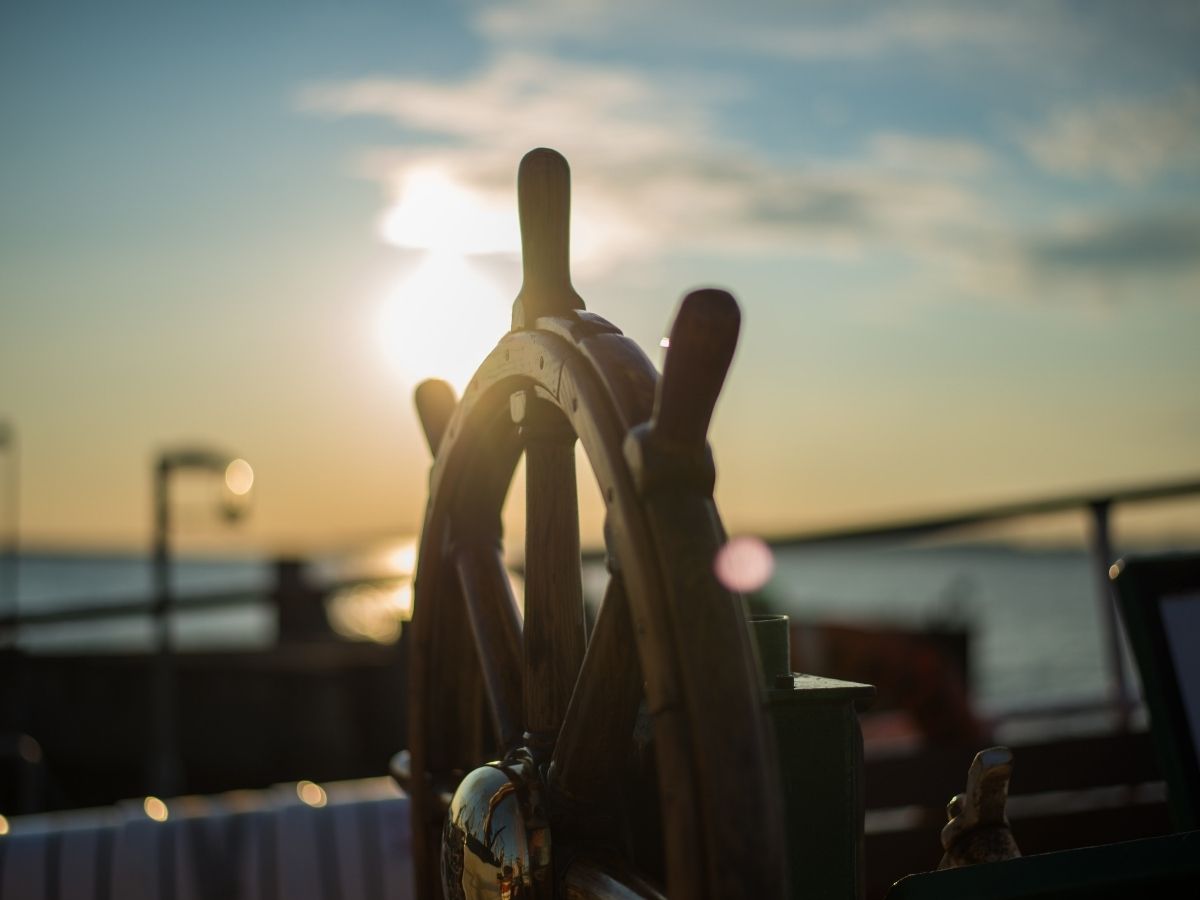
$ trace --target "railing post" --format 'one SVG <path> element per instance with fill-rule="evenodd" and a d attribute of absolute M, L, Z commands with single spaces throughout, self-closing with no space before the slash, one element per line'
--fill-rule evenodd
<path fill-rule="evenodd" d="M 1130 702 L 1129 679 L 1125 664 L 1115 597 L 1108 570 L 1114 561 L 1111 541 L 1110 518 L 1111 501 L 1107 498 L 1090 502 L 1091 524 L 1090 544 L 1097 581 L 1097 603 L 1104 648 L 1109 674 L 1109 691 L 1118 715 L 1117 724 L 1119 730 L 1129 730 Z"/>
<path fill-rule="evenodd" d="M 180 786 L 180 764 L 177 745 L 176 688 L 176 673 L 170 629 L 172 600 L 169 547 L 170 526 L 169 505 L 169 484 L 172 467 L 169 460 L 163 456 L 156 465 L 154 480 L 154 499 L 153 572 L 154 588 L 153 623 L 156 643 L 151 676 L 152 748 L 149 776 L 150 788 L 164 797 L 178 793 Z"/>
<path fill-rule="evenodd" d="M 3 604 L 0 608 L 0 617 L 11 620 L 11 629 L 7 635 L 0 634 L 0 646 L 7 644 L 14 648 L 18 646 L 17 622 L 19 617 L 18 587 L 20 558 L 19 539 L 19 450 L 15 428 L 5 421 L 0 421 L 0 452 L 5 453 L 7 476 L 4 493 L 7 516 L 5 541 L 4 584 L 0 594 L 3 598 Z"/>

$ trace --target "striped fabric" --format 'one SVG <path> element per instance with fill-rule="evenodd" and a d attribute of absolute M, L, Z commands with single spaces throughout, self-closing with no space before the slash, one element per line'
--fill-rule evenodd
<path fill-rule="evenodd" d="M 10 819 L 10 833 L 0 838 L 0 897 L 8 900 L 284 900 L 407 900 L 413 896 L 408 801 L 387 778 L 328 784 L 306 796 L 318 806 L 303 802 L 296 785 L 281 785 L 265 791 L 239 792 L 212 797 L 187 797 L 167 802 L 167 820 L 152 820 L 141 802 L 131 801 L 114 808 Z"/>

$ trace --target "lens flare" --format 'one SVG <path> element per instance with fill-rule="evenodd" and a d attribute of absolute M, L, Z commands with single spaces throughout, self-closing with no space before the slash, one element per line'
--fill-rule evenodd
<path fill-rule="evenodd" d="M 746 593 L 759 590 L 770 580 L 774 567 L 774 556 L 768 545 L 759 538 L 751 536 L 739 536 L 731 539 L 718 551 L 714 563 L 714 571 L 719 581 L 729 590 Z"/>

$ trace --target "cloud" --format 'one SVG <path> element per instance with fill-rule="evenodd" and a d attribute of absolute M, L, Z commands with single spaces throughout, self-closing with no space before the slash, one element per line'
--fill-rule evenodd
<path fill-rule="evenodd" d="M 697 71 L 568 60 L 550 53 L 501 52 L 479 70 L 454 79 L 370 78 L 311 85 L 300 93 L 299 104 L 314 114 L 382 119 L 400 127 L 404 140 L 362 152 L 358 172 L 382 185 L 385 206 L 394 211 L 416 174 L 446 179 L 474 194 L 494 217 L 515 222 L 514 172 L 518 158 L 533 146 L 561 149 L 579 174 L 573 188 L 572 256 L 579 275 L 609 272 L 626 262 L 679 254 L 786 259 L 814 256 L 852 261 L 906 260 L 913 283 L 881 286 L 888 296 L 985 297 L 999 302 L 1112 303 L 1140 295 L 1187 296 L 1198 270 L 1196 218 L 1153 212 L 1092 217 L 1049 229 L 1037 223 L 1053 211 L 1044 201 L 1020 208 L 1021 194 L 985 145 L 952 134 L 930 135 L 891 130 L 862 135 L 859 145 L 833 157 L 796 160 L 770 153 L 739 138 L 725 115 L 738 100 L 737 89 Z M 1181 138 L 1171 143 L 1173 160 L 1189 145 Z M 1160 116 L 1140 118 L 1164 132 Z"/>
<path fill-rule="evenodd" d="M 840 23 L 813 22 L 801 24 L 742 25 L 727 33 L 731 41 L 747 49 L 796 61 L 866 60 L 878 58 L 894 52 L 931 51 L 966 48 L 996 48 L 1010 45 L 1026 31 L 1010 12 L 993 7 L 943 6 L 920 4 L 868 13 L 854 20 Z"/>
<path fill-rule="evenodd" d="M 1035 266 L 1044 272 L 1069 274 L 1088 273 L 1109 278 L 1115 271 L 1127 274 L 1166 274 L 1182 271 L 1200 271 L 1200 216 L 1190 213 L 1159 213 L 1085 221 L 1034 242 L 1029 246 L 1029 256 Z"/>
<path fill-rule="evenodd" d="M 1030 34 L 1029 19 L 1035 13 L 1043 23 L 1052 15 L 1043 5 L 1023 6 L 1021 11 L 984 4 L 911 2 L 882 9 L 871 3 L 794 2 L 760 3 L 749 6 L 715 2 L 667 2 L 649 5 L 631 0 L 528 0 L 481 9 L 475 19 L 476 28 L 490 39 L 510 45 L 541 45 L 563 40 L 593 43 L 621 34 L 641 33 L 682 45 L 743 50 L 798 61 L 854 60 L 876 58 L 898 51 L 928 51 L 956 47 L 1001 47 Z"/>
<path fill-rule="evenodd" d="M 1200 87 L 1189 86 L 1171 95 L 1152 99 L 1110 100 L 1083 107 L 1058 110 L 1041 126 L 1021 128 L 1017 133 L 1018 143 L 1036 164 L 1050 173 L 1077 178 L 1105 176 L 1127 184 L 1143 183 L 1169 170 L 1193 166 L 1200 162 Z"/>
<path fill-rule="evenodd" d="M 862 160 L 817 162 L 801 167 L 775 161 L 721 131 L 717 107 L 729 93 L 712 89 L 693 73 L 651 74 L 617 66 L 575 63 L 539 54 L 505 53 L 479 73 L 452 83 L 414 79 L 370 79 L 311 86 L 301 93 L 300 104 L 307 110 L 333 115 L 381 117 L 424 137 L 420 144 L 376 150 L 363 156 L 362 171 L 395 196 L 413 169 L 433 167 L 486 196 L 511 198 L 514 163 L 530 147 L 544 145 L 558 148 L 588 177 L 576 183 L 576 229 L 594 262 L 612 265 L 629 256 L 700 250 L 742 255 L 816 252 L 853 253 L 874 242 L 899 244 L 915 251 L 941 233 L 962 229 L 981 213 L 971 192 L 944 176 L 975 171 L 986 165 L 986 152 L 963 140 L 922 138 L 893 133 L 877 136 Z M 887 165 L 870 160 L 871 153 L 882 157 Z"/>
<path fill-rule="evenodd" d="M 501 147 L 505 152 L 540 135 L 578 135 L 597 148 L 597 155 L 617 161 L 660 154 L 712 131 L 703 110 L 676 102 L 674 84 L 652 80 L 640 71 L 612 64 L 596 65 L 563 62 L 551 57 L 516 52 L 500 54 L 481 74 L 458 81 L 439 83 L 423 79 L 365 79 L 310 87 L 301 92 L 300 105 L 306 110 L 337 115 L 383 117 L 409 129 L 444 138 Z"/>
<path fill-rule="evenodd" d="M 946 257 L 940 268 L 941 277 L 954 293 L 1017 304 L 1102 309 L 1122 304 L 1171 301 L 1193 303 L 1200 298 L 1200 214 L 1150 210 L 1136 213 L 1108 213 L 1075 217 L 1032 233 L 1003 227 L 991 231 L 977 230 L 957 252 Z"/>
<path fill-rule="evenodd" d="M 989 151 L 977 142 L 959 138 L 921 136 L 894 132 L 884 132 L 872 136 L 869 149 L 872 161 L 884 168 L 907 172 L 916 172 L 945 177 L 970 177 L 980 175 L 992 166 L 993 160 Z"/>

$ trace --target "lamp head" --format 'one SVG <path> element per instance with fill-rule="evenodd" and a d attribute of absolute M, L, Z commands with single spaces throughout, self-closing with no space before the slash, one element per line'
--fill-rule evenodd
<path fill-rule="evenodd" d="M 157 464 L 160 478 L 166 481 L 172 472 L 179 470 L 196 470 L 213 473 L 222 477 L 219 513 L 225 521 L 232 524 L 244 517 L 249 509 L 251 492 L 255 476 L 252 468 L 246 460 L 204 447 L 185 447 L 164 452 L 159 456 Z"/>
<path fill-rule="evenodd" d="M 240 520 L 248 511 L 251 492 L 254 482 L 254 473 L 252 467 L 243 459 L 237 458 L 228 462 L 224 469 L 224 493 L 221 509 L 222 514 L 226 521 L 232 524 Z"/>

